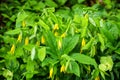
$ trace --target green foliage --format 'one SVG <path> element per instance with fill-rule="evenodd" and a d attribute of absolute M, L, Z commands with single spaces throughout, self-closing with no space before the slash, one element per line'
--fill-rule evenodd
<path fill-rule="evenodd" d="M 120 14 L 119 5 L 116 0 L 113 1 L 109 0 L 90 0 L 92 1 L 84 0 L 20 0 L 22 1 L 14 0 L 10 0 L 8 1 L 2 1 L 1 6 L 0 4 L 2 14 L 0 15 L 0 19 L 2 19 L 1 23 L 0 40 L 1 45 L 0 48 L 0 75 L 1 79 L 14 80 L 49 80 L 47 79 L 56 80 L 62 80 L 60 79 L 67 80 L 99 80 L 99 78 L 102 80 L 109 80 L 107 79 L 116 80 L 120 79 L 119 75 L 120 65 L 120 18 Z"/>

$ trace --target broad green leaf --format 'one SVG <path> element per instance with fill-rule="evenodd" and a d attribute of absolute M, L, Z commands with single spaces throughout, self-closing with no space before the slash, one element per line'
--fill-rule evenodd
<path fill-rule="evenodd" d="M 35 52 L 35 47 L 33 47 L 31 51 L 31 60 L 33 60 L 35 56 L 36 50 Z"/>
<path fill-rule="evenodd" d="M 107 29 L 108 28 L 103 27 L 99 29 L 101 30 L 101 31 L 107 39 L 109 41 L 113 43 L 114 41 L 114 39 L 112 35 Z"/>
<path fill-rule="evenodd" d="M 51 12 L 49 12 L 49 14 L 52 20 L 56 23 L 58 23 L 58 21 L 55 15 Z"/>
<path fill-rule="evenodd" d="M 54 7 L 58 7 L 58 5 L 52 0 L 46 0 L 45 3 L 47 6 Z"/>
<path fill-rule="evenodd" d="M 75 35 L 71 37 L 65 37 L 63 40 L 63 45 L 62 43 L 63 47 L 62 48 L 63 54 L 68 54 L 74 47 L 75 49 L 76 44 L 78 43 L 79 37 L 78 35 Z"/>
<path fill-rule="evenodd" d="M 48 25 L 41 19 L 39 19 L 38 25 L 39 25 L 45 29 L 45 30 L 49 30 L 50 29 Z"/>
<path fill-rule="evenodd" d="M 16 26 L 18 29 L 21 25 L 23 20 L 24 21 L 28 16 L 28 14 L 24 11 L 22 11 L 18 13 L 16 21 Z"/>
<path fill-rule="evenodd" d="M 65 4 L 67 0 L 57 0 L 60 5 L 64 5 Z"/>
<path fill-rule="evenodd" d="M 81 21 L 81 16 L 77 14 L 73 16 L 75 17 L 74 18 L 73 21 L 77 23 L 80 23 Z"/>
<path fill-rule="evenodd" d="M 43 61 L 45 59 L 46 53 L 46 49 L 47 48 L 43 47 L 39 49 L 38 50 L 38 57 L 40 61 Z"/>
<path fill-rule="evenodd" d="M 23 21 L 28 15 L 27 15 L 25 11 L 20 11 L 22 12 L 19 12 L 17 16 L 16 23 Z"/>
<path fill-rule="evenodd" d="M 55 59 L 53 59 L 49 57 L 47 58 L 45 58 L 42 63 L 42 67 L 43 67 L 50 64 L 53 65 L 57 64 L 59 61 Z"/>
<path fill-rule="evenodd" d="M 102 52 L 103 52 L 105 48 L 104 39 L 102 35 L 103 34 L 99 34 L 98 32 L 98 37 L 101 44 L 100 48 Z"/>
<path fill-rule="evenodd" d="M 21 29 L 20 28 L 16 28 L 18 29 L 10 30 L 4 33 L 11 35 L 19 34 L 21 31 Z"/>
<path fill-rule="evenodd" d="M 91 46 L 90 56 L 94 56 L 96 52 L 95 46 Z"/>
<path fill-rule="evenodd" d="M 89 19 L 88 14 L 87 14 L 83 17 L 82 21 L 82 25 L 81 23 L 82 28 L 81 37 L 85 37 L 86 35 L 87 28 L 88 24 L 88 17 Z"/>
<path fill-rule="evenodd" d="M 97 68 L 97 64 L 95 60 L 96 59 L 93 59 L 90 57 L 86 55 L 78 53 L 72 53 L 74 54 L 70 56 L 80 63 L 85 64 L 90 64 L 94 66 L 96 68 Z"/>
<path fill-rule="evenodd" d="M 80 77 L 80 71 L 79 66 L 77 62 L 72 61 L 70 62 L 69 62 L 67 70 L 68 72 L 73 73 L 77 76 Z"/>
<path fill-rule="evenodd" d="M 23 48 L 29 51 L 31 51 L 34 46 L 35 45 L 29 44 L 28 45 L 24 45 Z"/>
<path fill-rule="evenodd" d="M 94 41 L 94 38 L 91 38 L 89 42 L 83 47 L 82 46 L 82 50 L 85 50 L 90 48 Z"/>
<path fill-rule="evenodd" d="M 94 18 L 89 17 L 89 19 L 90 23 L 96 27 L 96 24 L 94 20 L 92 19 Z"/>
<path fill-rule="evenodd" d="M 118 54 L 120 54 L 120 48 L 118 48 L 115 52 Z"/>
<path fill-rule="evenodd" d="M 54 34 L 50 31 L 46 31 L 48 32 L 44 32 L 44 34 L 45 40 L 47 44 L 45 45 L 48 45 L 50 47 L 50 51 L 55 55 L 58 55 L 55 53 L 58 53 L 58 51 L 56 39 L 54 36 Z"/>
<path fill-rule="evenodd" d="M 100 73 L 103 79 L 105 80 L 105 76 L 104 72 L 100 71 Z"/>

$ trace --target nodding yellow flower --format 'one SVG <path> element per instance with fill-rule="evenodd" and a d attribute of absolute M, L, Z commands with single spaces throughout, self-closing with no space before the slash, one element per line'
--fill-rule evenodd
<path fill-rule="evenodd" d="M 40 41 L 37 41 L 36 44 L 38 47 L 40 45 Z"/>
<path fill-rule="evenodd" d="M 66 32 L 64 32 L 61 36 L 63 39 L 66 35 Z"/>
<path fill-rule="evenodd" d="M 13 44 L 11 48 L 10 52 L 13 56 L 15 49 L 15 45 Z"/>
<path fill-rule="evenodd" d="M 52 78 L 53 72 L 53 66 L 50 70 L 49 74 L 49 78 Z"/>
<path fill-rule="evenodd" d="M 82 47 L 84 47 L 86 43 L 84 37 L 82 40 L 81 46 L 82 44 Z"/>
<path fill-rule="evenodd" d="M 26 25 L 25 21 L 22 21 L 22 27 L 24 28 Z"/>
<path fill-rule="evenodd" d="M 25 39 L 25 45 L 28 45 L 29 43 L 29 38 L 27 36 Z"/>
<path fill-rule="evenodd" d="M 22 39 L 22 35 L 20 33 L 17 40 L 17 42 L 21 42 Z"/>
<path fill-rule="evenodd" d="M 58 32 L 57 31 L 53 34 L 56 36 L 58 36 Z"/>
<path fill-rule="evenodd" d="M 41 43 L 44 44 L 45 44 L 45 39 L 43 35 L 41 38 Z"/>
<path fill-rule="evenodd" d="M 94 79 L 96 80 L 100 80 L 100 77 L 98 76 Z"/>
<path fill-rule="evenodd" d="M 59 50 L 62 46 L 62 43 L 60 39 L 58 41 L 58 48 Z"/>
<path fill-rule="evenodd" d="M 65 68 L 64 63 L 61 67 L 60 72 L 65 72 Z"/>
<path fill-rule="evenodd" d="M 53 30 L 54 31 L 59 29 L 58 24 L 55 24 Z"/>

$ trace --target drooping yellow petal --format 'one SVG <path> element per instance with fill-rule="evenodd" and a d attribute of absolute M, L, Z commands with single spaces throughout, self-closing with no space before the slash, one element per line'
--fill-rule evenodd
<path fill-rule="evenodd" d="M 59 29 L 58 24 L 55 24 L 53 30 L 54 31 Z"/>
<path fill-rule="evenodd" d="M 10 53 L 13 55 L 15 51 L 15 45 L 13 44 L 11 48 Z"/>
<path fill-rule="evenodd" d="M 49 78 L 52 78 L 53 74 L 53 66 L 50 70 L 49 74 Z"/>
<path fill-rule="evenodd" d="M 45 44 L 45 39 L 43 35 L 41 38 L 41 43 L 44 44 Z"/>
<path fill-rule="evenodd" d="M 20 33 L 18 36 L 17 42 L 21 42 L 22 38 L 22 35 Z"/>
<path fill-rule="evenodd" d="M 86 43 L 84 37 L 82 40 L 81 46 L 84 47 Z"/>
<path fill-rule="evenodd" d="M 26 25 L 25 21 L 23 19 L 22 24 L 23 29 Z"/>
<path fill-rule="evenodd" d="M 63 39 L 66 35 L 66 32 L 64 32 L 61 36 Z"/>
<path fill-rule="evenodd" d="M 98 76 L 94 79 L 96 80 L 100 80 L 100 77 Z"/>
<path fill-rule="evenodd" d="M 28 45 L 29 43 L 29 38 L 27 36 L 25 39 L 25 45 Z"/>
<path fill-rule="evenodd" d="M 54 32 L 54 34 L 57 38 L 58 35 L 58 32 L 56 32 L 58 31 Z"/>
<path fill-rule="evenodd" d="M 40 45 L 40 41 L 37 41 L 36 44 L 38 47 Z"/>
<path fill-rule="evenodd" d="M 64 63 L 61 67 L 60 72 L 65 72 L 65 68 Z"/>
<path fill-rule="evenodd" d="M 59 38 L 58 43 L 58 49 L 61 49 L 62 45 L 62 42 Z"/>

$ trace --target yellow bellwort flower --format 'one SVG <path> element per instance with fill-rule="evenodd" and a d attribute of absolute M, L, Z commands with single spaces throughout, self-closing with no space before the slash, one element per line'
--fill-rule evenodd
<path fill-rule="evenodd" d="M 94 79 L 96 80 L 100 80 L 100 77 L 98 76 Z"/>
<path fill-rule="evenodd" d="M 61 36 L 63 39 L 66 35 L 66 32 L 64 32 Z"/>
<path fill-rule="evenodd" d="M 82 40 L 81 46 L 84 47 L 86 43 L 84 37 Z"/>
<path fill-rule="evenodd" d="M 55 24 L 53 30 L 54 31 L 59 29 L 58 24 Z"/>
<path fill-rule="evenodd" d="M 82 39 L 81 48 L 84 47 L 86 43 L 84 38 Z M 82 50 L 79 52 L 82 53 Z"/>
<path fill-rule="evenodd" d="M 26 25 L 25 21 L 23 19 L 22 24 L 23 29 Z"/>
<path fill-rule="evenodd" d="M 58 43 L 58 48 L 59 50 L 62 46 L 62 42 L 59 38 Z"/>
<path fill-rule="evenodd" d="M 49 78 L 52 78 L 53 74 L 53 66 L 50 70 L 49 74 Z"/>
<path fill-rule="evenodd" d="M 28 45 L 29 43 L 29 38 L 27 36 L 25 39 L 25 45 Z"/>
<path fill-rule="evenodd" d="M 58 36 L 58 32 L 57 31 L 53 34 L 57 37 Z"/>
<path fill-rule="evenodd" d="M 11 48 L 10 53 L 13 55 L 15 51 L 15 45 L 13 44 Z"/>
<path fill-rule="evenodd" d="M 44 44 L 45 44 L 45 39 L 43 35 L 41 38 L 41 43 Z"/>
<path fill-rule="evenodd" d="M 65 68 L 64 63 L 61 67 L 60 72 L 65 72 Z"/>
<path fill-rule="evenodd" d="M 36 44 L 38 47 L 40 45 L 40 41 L 37 41 Z"/>
<path fill-rule="evenodd" d="M 21 42 L 22 38 L 22 35 L 20 33 L 18 36 L 17 42 Z"/>

